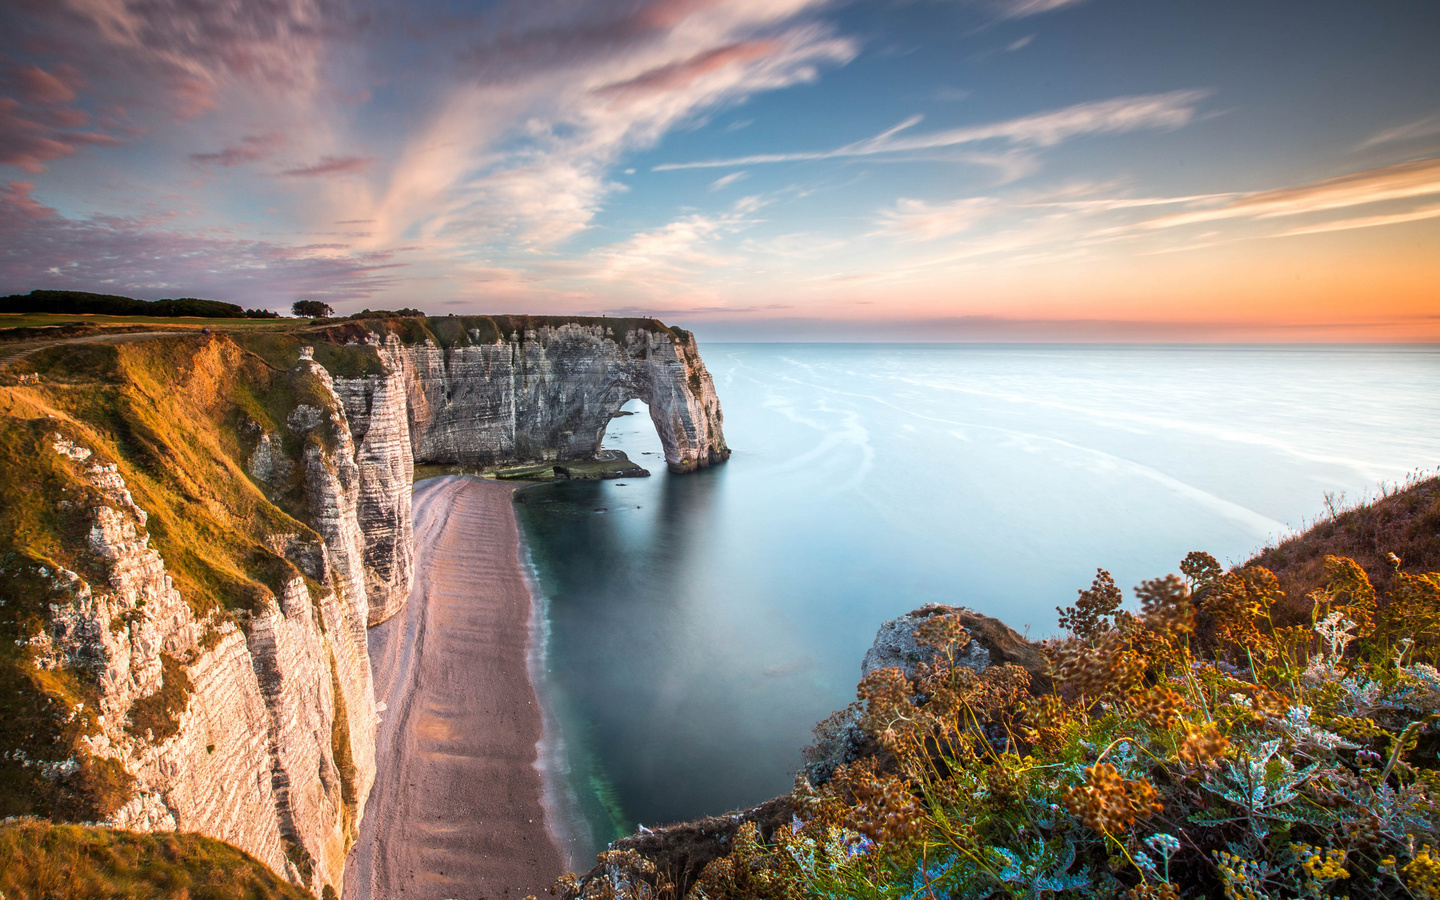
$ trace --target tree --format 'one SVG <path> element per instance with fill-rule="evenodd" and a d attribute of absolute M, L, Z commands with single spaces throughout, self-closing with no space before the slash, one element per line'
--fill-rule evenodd
<path fill-rule="evenodd" d="M 320 301 L 310 300 L 301 300 L 293 303 L 291 312 L 297 317 L 316 318 L 329 317 L 334 313 L 331 306 Z"/>

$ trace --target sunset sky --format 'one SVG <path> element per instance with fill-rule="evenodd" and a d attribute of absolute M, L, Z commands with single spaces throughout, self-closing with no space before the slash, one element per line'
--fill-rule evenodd
<path fill-rule="evenodd" d="M 0 6 L 0 293 L 62 287 L 148 297 L 197 296 L 283 310 L 295 299 L 324 299 L 340 311 L 411 306 L 431 312 L 652 314 L 713 339 L 1060 340 L 1440 340 L 1440 4 L 1432 0 L 853 0 L 497 0 L 5 0 Z"/>

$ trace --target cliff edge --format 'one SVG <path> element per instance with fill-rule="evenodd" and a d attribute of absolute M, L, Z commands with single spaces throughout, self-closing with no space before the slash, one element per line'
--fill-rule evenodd
<path fill-rule="evenodd" d="M 592 458 L 612 415 L 632 397 L 648 402 L 674 472 L 691 471 L 726 459 L 719 404 L 691 336 L 649 320 L 447 317 L 371 319 L 227 334 L 179 334 L 123 343 L 58 344 L 40 348 L 0 369 L 0 689 L 0 816 L 38 815 L 60 822 L 92 822 L 139 832 L 192 831 L 233 844 L 317 896 L 340 891 L 346 853 L 353 843 L 375 773 L 376 708 L 365 629 L 402 607 L 415 570 L 410 501 L 415 462 L 486 466 Z"/>

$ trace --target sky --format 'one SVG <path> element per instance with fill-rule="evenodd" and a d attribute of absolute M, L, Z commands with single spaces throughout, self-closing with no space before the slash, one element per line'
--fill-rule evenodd
<path fill-rule="evenodd" d="M 1434 0 L 492 0 L 3 0 L 0 4 L 0 293 L 70 288 L 149 298 L 196 296 L 285 311 L 295 299 L 321 299 L 340 311 L 409 307 L 444 313 L 655 315 L 710 340 L 1440 341 L 1440 7 Z"/>

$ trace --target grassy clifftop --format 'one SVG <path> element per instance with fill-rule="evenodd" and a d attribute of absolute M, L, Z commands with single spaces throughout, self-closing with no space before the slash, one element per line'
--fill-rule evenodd
<path fill-rule="evenodd" d="M 60 344 L 39 350 L 0 372 L 0 552 L 0 743 L 8 752 L 0 762 L 0 815 L 37 814 L 64 820 L 99 820 L 124 801 L 128 784 L 113 764 L 87 756 L 79 739 L 95 730 L 97 686 L 83 670 L 37 668 L 28 640 L 46 628 L 50 602 L 63 600 L 52 576 L 63 566 L 97 587 L 107 584 L 108 564 L 91 550 L 88 539 L 97 508 L 116 503 L 94 484 L 95 466 L 114 466 L 140 507 L 150 514 L 145 528 L 181 595 L 198 617 L 216 627 L 268 602 L 298 570 L 266 545 L 267 535 L 289 533 L 320 541 L 307 524 L 303 484 L 297 467 L 289 483 L 266 493 L 243 469 L 263 430 L 277 435 L 290 459 L 298 458 L 303 440 L 323 440 L 323 435 L 295 436 L 284 427 L 286 416 L 306 397 L 303 384 L 225 336 L 195 334 L 124 344 Z M 74 773 L 52 780 L 43 776 L 44 762 L 81 761 Z M 56 451 L 57 437 L 94 452 L 81 461 Z M 83 702 L 83 713 L 67 715 Z"/>
<path fill-rule="evenodd" d="M 69 900 L 106 900 L 119 897 L 136 899 L 189 897 L 193 900 L 305 900 L 312 895 L 287 883 L 254 858 L 226 844 L 195 834 L 162 834 L 144 835 L 94 827 L 55 825 L 34 819 L 0 823 L 0 896 L 11 898 L 65 898 Z"/>

